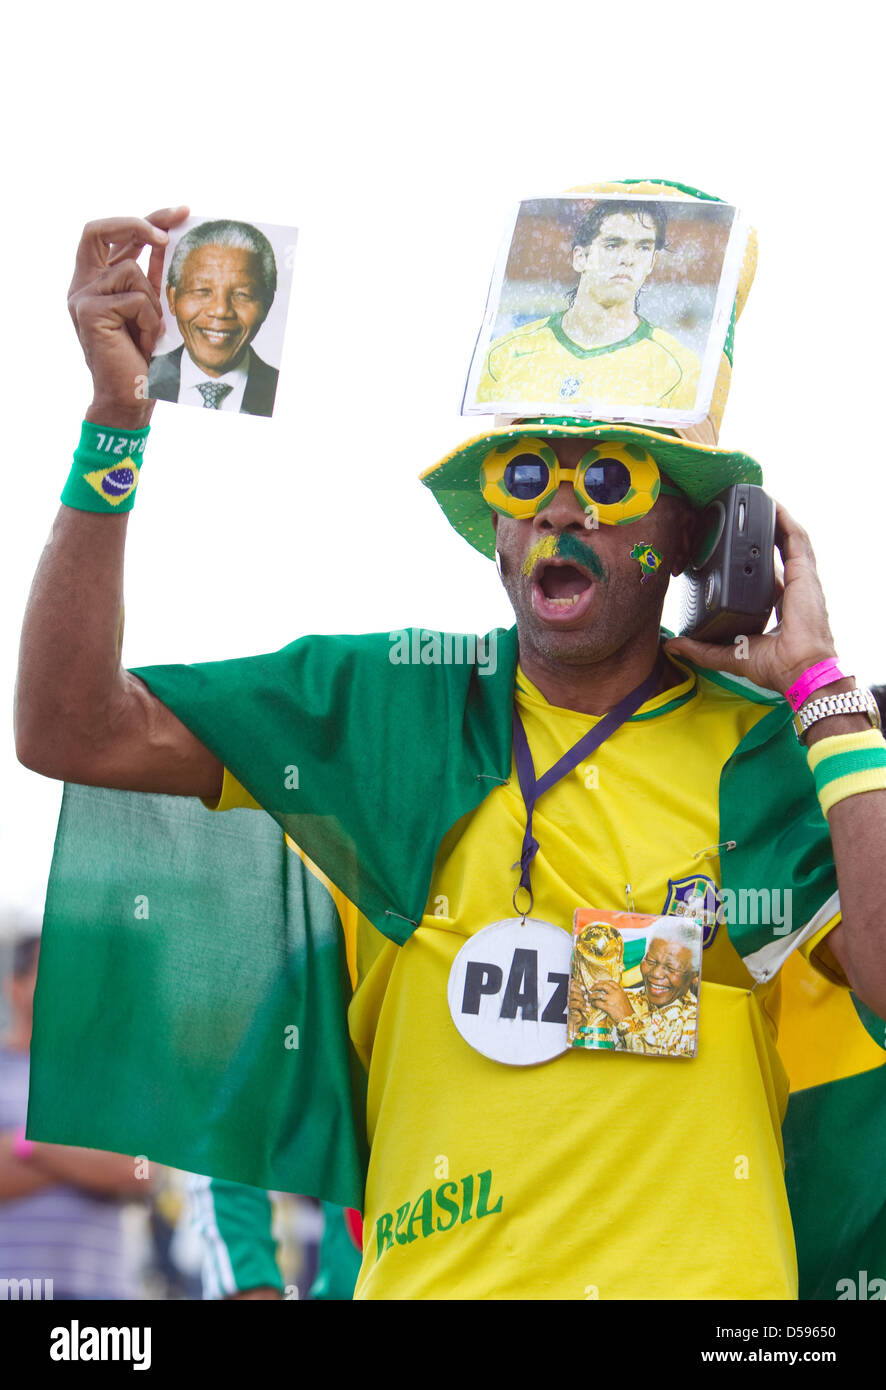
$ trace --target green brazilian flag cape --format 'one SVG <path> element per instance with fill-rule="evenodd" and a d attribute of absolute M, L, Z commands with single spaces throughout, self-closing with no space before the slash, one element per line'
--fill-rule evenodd
<path fill-rule="evenodd" d="M 273 654 L 206 664 L 142 668 L 135 672 L 213 752 L 269 814 L 244 809 L 214 815 L 197 800 L 66 785 L 48 890 L 35 1010 L 28 1137 L 145 1156 L 174 1167 L 271 1190 L 296 1191 L 361 1210 L 366 1163 L 365 1076 L 348 1039 L 345 1008 L 351 992 L 339 914 L 325 874 L 386 937 L 402 945 L 424 915 L 437 848 L 446 832 L 510 773 L 516 630 L 491 633 L 474 662 L 442 663 L 440 652 L 473 653 L 474 637 L 415 631 L 425 659 L 393 666 L 391 634 L 305 637 Z M 838 909 L 830 837 L 784 699 L 700 669 L 697 674 L 772 707 L 735 749 L 720 778 L 720 840 L 736 843 L 721 859 L 724 893 L 791 891 L 793 931 L 777 939 L 769 926 L 727 922 L 730 937 L 756 980 L 766 979 Z M 792 1095 L 784 1127 L 788 1180 L 804 1298 L 834 1298 L 837 1279 L 886 1273 L 886 1065 Z M 856 1000 L 857 1025 L 884 1047 L 884 1024 Z M 284 844 L 281 827 L 322 872 L 318 875 Z M 809 1047 L 828 1047 L 810 1026 Z"/>

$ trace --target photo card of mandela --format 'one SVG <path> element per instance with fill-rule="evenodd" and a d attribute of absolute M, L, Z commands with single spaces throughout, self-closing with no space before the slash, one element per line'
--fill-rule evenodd
<path fill-rule="evenodd" d="M 150 398 L 212 410 L 269 417 L 273 414 L 291 289 L 297 228 L 223 217 L 192 216 L 172 232 L 164 255 L 162 302 L 165 327 L 150 363 L 145 393 Z"/>
<path fill-rule="evenodd" d="M 633 194 L 600 194 L 531 199 L 520 203 L 503 239 L 462 401 L 462 415 L 485 413 L 521 416 L 568 415 L 672 427 L 704 421 L 709 411 L 727 339 L 748 231 L 736 208 L 720 202 Z"/>
<path fill-rule="evenodd" d="M 646 1056 L 695 1058 L 698 1047 L 698 1005 L 704 928 L 702 921 L 685 916 L 654 916 L 623 911 L 578 909 L 574 915 L 567 1023 L 567 1043 L 573 1047 Z"/>

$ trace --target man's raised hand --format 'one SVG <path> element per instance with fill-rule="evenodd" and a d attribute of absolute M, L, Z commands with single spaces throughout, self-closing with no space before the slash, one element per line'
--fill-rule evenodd
<path fill-rule="evenodd" d="M 139 378 L 145 378 L 153 350 L 162 329 L 161 293 L 163 260 L 169 229 L 180 224 L 188 215 L 187 207 L 157 210 L 145 219 L 120 217 L 99 220 L 86 224 L 78 249 L 74 274 L 68 293 L 68 307 L 93 379 L 93 401 L 85 418 L 99 424 L 137 429 L 148 424 L 154 404 L 137 391 Z M 136 259 L 147 245 L 151 250 L 147 276 L 140 268 Z"/>

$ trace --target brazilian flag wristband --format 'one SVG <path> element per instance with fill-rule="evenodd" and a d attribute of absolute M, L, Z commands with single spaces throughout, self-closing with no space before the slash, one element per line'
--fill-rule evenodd
<path fill-rule="evenodd" d="M 886 743 L 880 731 L 873 729 L 866 731 L 828 737 L 819 741 L 807 751 L 808 764 L 815 777 L 816 789 L 823 814 L 827 816 L 832 807 L 847 797 L 869 791 L 886 790 Z"/>
<path fill-rule="evenodd" d="M 121 431 L 83 421 L 80 440 L 75 452 L 72 469 L 61 495 L 62 504 L 77 510 L 109 513 L 131 511 L 150 426 L 139 430 Z"/>

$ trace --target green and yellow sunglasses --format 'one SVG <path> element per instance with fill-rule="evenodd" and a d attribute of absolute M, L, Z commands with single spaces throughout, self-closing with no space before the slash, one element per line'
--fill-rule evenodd
<path fill-rule="evenodd" d="M 516 519 L 530 518 L 550 504 L 562 482 L 571 482 L 586 511 L 600 524 L 625 525 L 640 519 L 650 511 L 661 493 L 678 497 L 683 495 L 676 489 L 662 483 L 659 468 L 651 454 L 634 442 L 601 442 L 593 445 L 581 458 L 575 467 L 564 467 L 549 444 L 538 438 L 524 436 L 511 443 L 497 447 L 485 455 L 480 470 L 480 482 L 484 501 L 497 512 Z"/>

